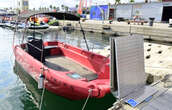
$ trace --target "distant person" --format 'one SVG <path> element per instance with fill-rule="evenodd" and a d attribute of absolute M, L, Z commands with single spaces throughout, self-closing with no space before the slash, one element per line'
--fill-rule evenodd
<path fill-rule="evenodd" d="M 40 25 L 44 25 L 43 21 L 40 21 Z"/>
<path fill-rule="evenodd" d="M 135 21 L 139 19 L 139 15 L 138 17 L 137 15 L 133 17 L 134 22 Z"/>

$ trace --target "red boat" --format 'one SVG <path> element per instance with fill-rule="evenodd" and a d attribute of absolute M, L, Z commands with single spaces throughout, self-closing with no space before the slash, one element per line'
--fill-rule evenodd
<path fill-rule="evenodd" d="M 109 58 L 100 55 L 84 50 L 80 48 L 69 45 L 62 42 L 55 41 L 53 42 L 44 42 L 44 43 L 40 40 L 33 38 L 34 39 L 30 40 L 26 43 L 14 46 L 14 49 L 15 59 L 32 78 L 39 83 L 40 75 L 43 75 L 44 79 L 44 85 L 46 89 L 58 95 L 74 100 L 84 99 L 88 97 L 88 96 L 97 98 L 101 98 L 103 97 L 108 93 L 110 93 L 109 64 Z M 35 47 L 37 48 L 32 48 Z"/>

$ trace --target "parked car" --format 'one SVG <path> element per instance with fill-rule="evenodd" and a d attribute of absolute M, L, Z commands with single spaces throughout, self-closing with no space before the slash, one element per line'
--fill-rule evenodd
<path fill-rule="evenodd" d="M 122 17 L 118 17 L 117 20 L 119 22 L 124 21 L 126 20 Z"/>

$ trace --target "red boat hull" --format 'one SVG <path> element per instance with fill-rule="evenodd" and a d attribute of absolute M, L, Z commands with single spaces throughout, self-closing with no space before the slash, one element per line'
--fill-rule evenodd
<path fill-rule="evenodd" d="M 98 78 L 94 80 L 90 81 L 88 81 L 84 78 L 80 79 L 74 79 L 70 78 L 67 74 L 73 73 L 69 71 L 67 72 L 57 71 L 50 68 L 49 68 L 26 52 L 25 52 L 23 48 L 26 44 L 23 44 L 19 46 L 15 46 L 14 49 L 15 59 L 33 79 L 38 82 L 39 76 L 40 75 L 42 71 L 42 67 L 46 68 L 46 69 L 43 73 L 45 77 L 44 83 L 47 90 L 48 90 L 58 95 L 65 97 L 69 99 L 76 100 L 83 99 L 87 98 L 89 94 L 89 90 L 91 90 L 90 96 L 92 97 L 99 98 L 103 97 L 108 93 L 110 93 L 110 89 L 109 70 L 109 59 L 103 56 L 90 52 L 81 49 L 76 47 L 59 42 L 48 42 L 44 43 L 45 48 L 47 46 L 58 46 L 58 48 L 51 49 L 50 53 L 52 56 L 61 53 L 65 56 L 75 61 L 84 67 L 92 71 L 98 75 Z"/>

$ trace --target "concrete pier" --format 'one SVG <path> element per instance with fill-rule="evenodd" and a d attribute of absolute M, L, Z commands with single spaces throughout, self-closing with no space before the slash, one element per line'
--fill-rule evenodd
<path fill-rule="evenodd" d="M 152 95 L 151 98 L 140 103 L 138 106 L 134 107 L 129 106 L 129 104 L 128 104 L 123 101 L 115 102 L 113 106 L 107 110 L 170 110 L 172 106 L 171 104 L 172 102 L 172 45 L 168 43 L 161 43 L 149 42 L 145 42 L 144 45 L 144 50 L 145 58 L 144 56 L 145 66 L 145 71 L 147 74 L 147 82 L 148 84 L 153 83 L 149 86 L 156 88 L 158 91 L 157 90 L 156 94 Z M 103 50 L 105 51 L 96 50 L 98 54 L 99 53 L 108 56 L 107 52 L 108 53 L 110 54 L 109 50 L 107 48 Z"/>
<path fill-rule="evenodd" d="M 152 98 L 147 101 L 142 102 L 141 104 L 136 107 L 132 107 L 125 103 L 124 102 L 120 104 L 119 102 L 119 108 L 116 108 L 118 107 L 114 105 L 110 108 L 107 110 L 171 110 L 172 104 L 171 106 L 172 100 L 172 88 L 170 84 L 170 86 L 166 86 L 167 84 L 167 82 L 160 82 L 155 85 L 152 86 L 155 87 L 160 90 L 156 93 L 156 94 L 152 96 Z M 115 102 L 114 104 L 116 104 Z"/>
<path fill-rule="evenodd" d="M 154 95 L 152 99 L 146 102 L 146 101 L 134 108 L 130 106 L 124 102 L 121 102 L 121 108 L 117 109 L 115 104 L 110 108 L 107 110 L 170 110 L 172 101 L 171 98 L 172 100 L 172 45 L 169 43 L 165 43 L 149 42 L 145 42 L 144 45 L 144 56 L 145 66 L 145 70 L 147 77 L 147 84 L 153 83 L 150 85 L 157 88 L 158 88 L 158 92 Z M 100 49 L 95 49 L 94 52 L 105 56 L 109 56 L 110 52 L 110 47 L 106 47 L 106 48 L 102 50 Z"/>
<path fill-rule="evenodd" d="M 147 74 L 147 79 L 148 83 L 152 83 L 157 81 L 167 75 L 172 75 L 172 46 L 171 44 L 163 43 L 165 44 L 160 44 L 152 42 L 145 42 L 144 45 L 144 57 L 145 67 L 145 71 Z M 109 56 L 110 54 L 110 47 L 107 47 L 103 49 L 94 49 L 93 52 L 100 54 L 104 56 Z"/>
<path fill-rule="evenodd" d="M 144 25 L 132 24 L 131 25 L 126 22 L 120 22 L 114 21 L 110 24 L 109 25 L 109 21 L 103 21 L 105 22 L 93 20 L 87 20 L 83 22 L 81 22 L 82 26 L 85 31 L 96 32 L 108 34 L 114 34 L 118 33 L 120 35 L 126 35 L 130 33 L 135 34 L 140 34 L 145 36 L 145 38 L 155 40 L 165 41 L 170 42 L 172 41 L 172 28 L 168 27 L 168 24 L 160 23 L 154 23 L 154 25 L 150 27 L 148 23 L 144 23 Z M 71 24 L 76 30 L 80 30 L 80 27 L 79 22 L 73 21 L 60 21 L 60 25 L 64 25 Z"/>

